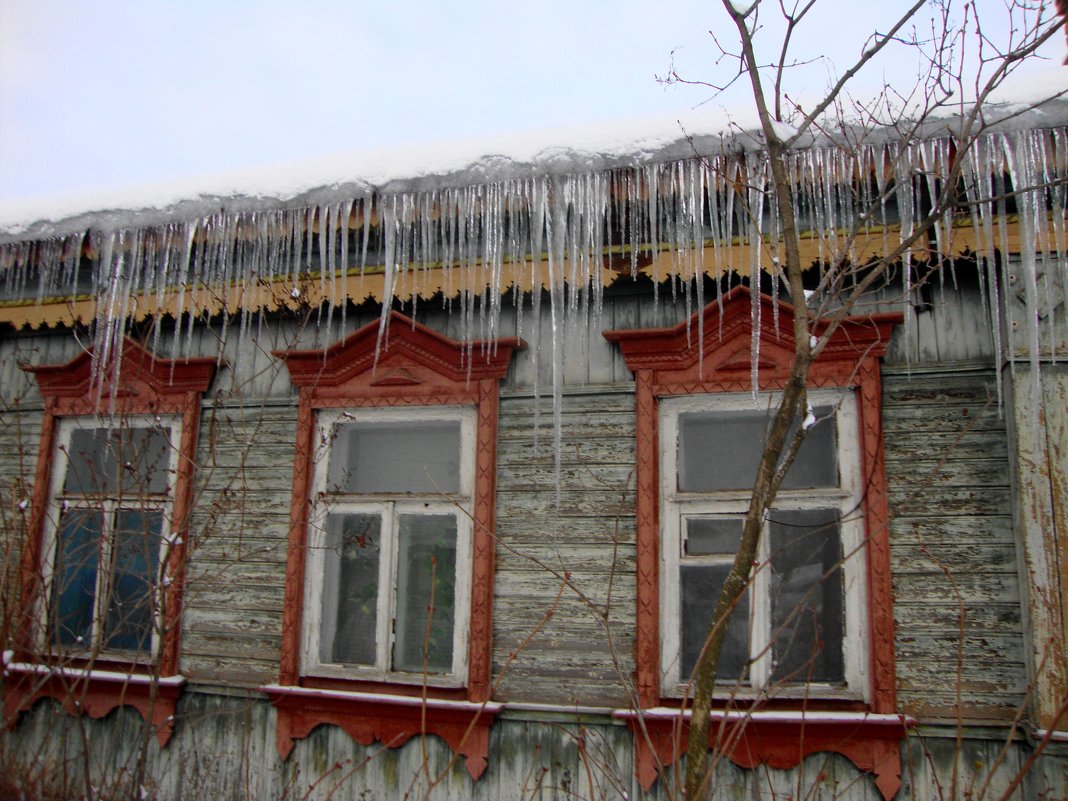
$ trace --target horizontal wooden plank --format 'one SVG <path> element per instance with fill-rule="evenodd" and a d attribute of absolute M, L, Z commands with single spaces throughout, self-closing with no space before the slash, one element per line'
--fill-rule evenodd
<path fill-rule="evenodd" d="M 897 453 L 894 457 L 901 460 L 900 466 L 887 462 L 888 479 L 892 476 L 897 483 L 912 484 L 921 483 L 936 488 L 941 485 L 997 486 L 1008 487 L 1010 482 L 1008 460 L 1000 458 L 985 458 L 986 454 L 969 458 L 963 458 L 957 454 L 947 454 L 940 458 L 905 458 L 905 453 Z"/>
<path fill-rule="evenodd" d="M 238 585 L 229 577 L 217 581 L 195 580 L 187 582 L 184 596 L 185 604 L 202 608 L 226 608 L 238 613 L 259 611 L 272 612 L 281 612 L 284 602 L 284 587 L 280 582 L 276 584 L 262 584 Z"/>
<path fill-rule="evenodd" d="M 601 545 L 608 547 L 614 542 L 632 546 L 635 542 L 635 521 L 632 513 L 618 513 L 613 515 L 593 516 L 571 516 L 561 519 L 561 525 L 549 529 L 543 521 L 529 517 L 510 516 L 498 518 L 496 537 L 499 543 L 516 547 L 532 544 L 536 545 L 557 543 Z"/>
<path fill-rule="evenodd" d="M 562 395 L 564 402 L 562 409 L 566 409 L 569 414 L 579 415 L 613 412 L 633 415 L 634 391 L 613 392 L 589 391 L 580 392 L 566 391 Z M 553 400 L 550 387 L 542 387 L 540 396 L 537 400 L 531 395 L 520 396 L 504 394 L 500 400 L 501 415 L 514 417 L 525 414 L 532 416 L 536 407 L 541 415 L 552 414 L 553 408 Z"/>
<path fill-rule="evenodd" d="M 561 442 L 565 444 L 592 439 L 609 438 L 621 441 L 633 440 L 635 422 L 633 415 L 628 416 L 616 416 L 599 420 L 595 426 L 588 420 L 576 420 L 573 424 L 561 429 Z M 536 431 L 531 421 L 509 421 L 508 427 L 502 426 L 498 434 L 498 440 L 504 448 L 516 442 L 537 442 L 541 448 L 548 448 L 551 454 L 555 438 L 555 433 L 550 419 L 542 421 Z"/>
<path fill-rule="evenodd" d="M 503 543 L 498 538 L 497 557 L 497 567 L 499 572 L 522 570 L 543 572 L 543 564 L 555 569 L 571 571 L 579 575 L 594 574 L 606 575 L 615 571 L 617 575 L 634 574 L 636 553 L 634 545 L 605 543 L 555 543 L 549 542 L 514 544 Z"/>
<path fill-rule="evenodd" d="M 941 660 L 910 660 L 908 667 L 898 667 L 899 685 L 902 690 L 929 693 L 930 697 L 953 698 L 958 681 L 963 694 L 972 696 L 974 702 L 983 703 L 988 695 L 1000 695 L 1004 698 L 1015 697 L 1017 704 L 1024 702 L 1023 693 L 1026 688 L 1026 672 L 1020 663 L 1012 662 L 1005 664 L 990 663 L 983 665 L 983 671 L 979 672 L 965 662 L 958 671 L 955 655 Z"/>
<path fill-rule="evenodd" d="M 513 515 L 539 515 L 548 525 L 566 527 L 566 519 L 574 515 L 585 517 L 598 513 L 610 516 L 635 508 L 633 492 L 622 493 L 616 488 L 603 489 L 599 488 L 581 489 L 561 487 L 558 506 L 555 489 L 551 487 L 537 492 L 521 491 L 510 491 L 506 488 L 498 488 L 498 515 L 503 518 Z"/>
<path fill-rule="evenodd" d="M 1011 499 L 1008 487 L 979 487 L 941 486 L 935 487 L 913 486 L 891 486 L 889 492 L 889 504 L 891 515 L 897 517 L 907 517 L 912 514 L 928 515 L 934 512 L 946 515 L 982 515 L 1005 516 L 1011 513 Z"/>
<path fill-rule="evenodd" d="M 284 583 L 284 573 L 275 561 L 250 560 L 229 561 L 222 563 L 215 563 L 204 560 L 191 560 L 187 570 L 188 580 L 201 582 L 216 583 L 227 581 L 273 583 Z"/>
<path fill-rule="evenodd" d="M 943 720 L 951 723 L 961 719 L 970 723 L 977 721 L 999 722 L 1006 724 L 1017 718 L 1020 704 L 1019 693 L 1002 694 L 980 691 L 964 695 L 960 704 L 954 696 L 932 696 L 924 692 L 914 693 L 906 689 L 899 692 L 899 702 L 903 713 L 917 719 L 931 721 Z M 935 771 L 939 779 L 933 784 L 937 787 L 943 786 L 944 778 L 952 772 L 952 763 L 948 761 L 939 763 Z M 1017 795 L 1009 797 L 1023 801 L 1028 801 L 1026 796 Z M 937 797 L 932 795 L 920 795 L 921 798 Z M 969 728 L 964 728 L 965 735 L 969 734 Z"/>
<path fill-rule="evenodd" d="M 924 573 L 947 569 L 955 574 L 959 572 L 1003 572 L 1010 575 L 1017 575 L 1016 548 L 1010 544 L 1000 543 L 987 544 L 963 543 L 946 543 L 934 545 L 891 546 L 891 564 L 896 575 L 918 572 Z"/>
<path fill-rule="evenodd" d="M 278 664 L 280 657 L 280 636 L 271 636 L 263 634 L 249 634 L 243 635 L 230 631 L 220 634 L 191 630 L 182 632 L 182 653 L 190 657 L 213 658 L 218 661 L 227 660 L 231 665 L 257 662 Z"/>
<path fill-rule="evenodd" d="M 559 453 L 561 462 L 567 464 L 617 464 L 634 466 L 634 437 L 613 437 L 608 435 L 594 438 L 569 438 L 563 442 Z M 498 466 L 503 469 L 516 464 L 553 465 L 557 458 L 552 438 L 540 440 L 536 447 L 532 438 L 517 438 L 503 441 L 498 450 Z"/>
<path fill-rule="evenodd" d="M 1009 516 L 973 516 L 961 515 L 949 517 L 934 514 L 926 517 L 917 515 L 895 518 L 890 522 L 891 547 L 921 544 L 949 546 L 966 543 L 1010 544 L 1014 542 L 1011 520 Z"/>
<path fill-rule="evenodd" d="M 604 491 L 615 489 L 622 492 L 634 486 L 634 467 L 629 464 L 611 465 L 600 465 L 593 463 L 575 464 L 563 464 L 558 472 L 550 465 L 512 465 L 498 470 L 498 493 L 542 493 L 555 490 L 558 481 L 561 489 L 571 491 L 584 491 L 588 488 Z"/>
<path fill-rule="evenodd" d="M 990 409 L 996 418 L 998 413 L 996 380 L 990 375 L 970 375 L 945 373 L 936 375 L 906 377 L 894 376 L 884 376 L 882 398 L 883 407 L 889 415 L 918 414 L 920 409 L 928 410 L 932 415 L 952 414 L 952 408 L 976 408 Z"/>
<path fill-rule="evenodd" d="M 502 701 L 518 701 L 549 704 L 564 711 L 568 705 L 600 705 L 610 707 L 621 707 L 631 702 L 626 685 L 617 672 L 592 670 L 584 668 L 555 667 L 535 672 L 526 669 L 522 664 L 514 664 L 509 667 L 494 696 Z M 494 672 L 498 674 L 502 665 L 494 663 Z"/>
<path fill-rule="evenodd" d="M 284 511 L 287 515 L 290 504 L 291 488 L 288 483 L 280 482 L 266 487 L 243 487 L 239 484 L 235 485 L 225 483 L 201 489 L 195 515 L 200 516 L 211 514 L 226 514 L 233 515 L 245 510 L 254 510 L 260 513 L 267 512 L 278 513 Z"/>
<path fill-rule="evenodd" d="M 288 547 L 285 541 L 243 540 L 239 537 L 225 538 L 214 535 L 198 542 L 193 558 L 200 564 L 209 564 L 222 565 L 246 562 L 259 562 L 273 565 L 277 568 L 284 565 L 288 556 Z M 210 568 L 205 567 L 204 571 L 210 574 Z"/>
<path fill-rule="evenodd" d="M 940 604 L 927 603 L 912 599 L 905 600 L 897 599 L 894 604 L 894 615 L 896 627 L 899 632 L 925 631 L 944 634 L 951 632 L 955 635 L 960 625 L 961 606 L 951 600 Z M 980 603 L 972 601 L 965 603 L 963 609 L 965 633 L 980 636 L 984 631 L 1013 632 L 1021 630 L 1021 608 L 1018 602 L 1006 601 L 998 602 L 988 601 Z"/>
<path fill-rule="evenodd" d="M 896 598 L 908 598 L 912 601 L 953 606 L 957 603 L 958 593 L 965 603 L 984 603 L 988 602 L 1019 603 L 1018 577 L 1010 573 L 978 574 L 961 573 L 954 575 L 952 581 L 941 572 L 930 572 L 922 574 L 902 574 L 893 576 L 894 593 Z"/>
<path fill-rule="evenodd" d="M 902 480 L 911 475 L 907 465 L 908 460 L 915 458 L 936 461 L 950 459 L 1008 459 L 1007 443 L 1002 433 L 967 431 L 962 432 L 942 430 L 936 431 L 921 431 L 911 429 L 901 432 L 884 431 L 885 451 L 889 479 Z"/>
<path fill-rule="evenodd" d="M 984 633 L 980 635 L 966 633 L 962 636 L 946 633 L 934 634 L 922 632 L 899 632 L 895 640 L 898 658 L 905 663 L 915 660 L 935 660 L 944 663 L 956 661 L 958 651 L 964 654 L 965 670 L 969 675 L 990 669 L 1000 673 L 1005 670 L 1018 672 L 1023 669 L 1023 633 L 1005 634 Z"/>
<path fill-rule="evenodd" d="M 277 680 L 279 664 L 277 659 L 266 659 L 254 660 L 246 658 L 239 661 L 228 659 L 221 659 L 215 654 L 203 655 L 192 653 L 183 653 L 182 664 L 182 672 L 190 681 L 215 683 L 245 687 L 257 687 Z"/>
<path fill-rule="evenodd" d="M 213 634 L 220 635 L 234 632 L 235 636 L 248 635 L 280 636 L 282 615 L 281 610 L 265 611 L 261 610 L 253 613 L 235 614 L 233 609 L 213 606 L 206 607 L 190 603 L 183 607 L 183 631 L 195 631 L 201 634 Z"/>

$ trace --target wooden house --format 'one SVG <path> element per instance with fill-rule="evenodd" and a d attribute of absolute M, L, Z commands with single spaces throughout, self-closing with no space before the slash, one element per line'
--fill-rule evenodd
<path fill-rule="evenodd" d="M 712 798 L 1064 798 L 1068 792 L 1068 343 L 1065 223 L 1068 132 L 1052 117 L 976 139 L 961 183 L 967 202 L 898 254 L 955 155 L 952 136 L 845 149 L 817 142 L 793 156 L 810 295 L 791 299 L 777 276 L 777 226 L 761 149 L 720 139 L 685 142 L 699 151 L 566 171 L 518 170 L 482 181 L 358 188 L 317 201 L 238 199 L 119 217 L 100 215 L 7 231 L 0 246 L 0 520 L 4 549 L 2 689 L 7 728 L 0 738 L 0 793 L 11 797 L 288 798 L 677 798 L 688 725 L 689 678 L 735 548 L 769 414 L 793 364 L 793 317 L 804 309 L 822 346 L 809 374 L 809 433 L 769 515 L 748 591 L 729 622 L 711 724 Z M 887 252 L 892 265 L 841 314 L 841 302 Z"/>

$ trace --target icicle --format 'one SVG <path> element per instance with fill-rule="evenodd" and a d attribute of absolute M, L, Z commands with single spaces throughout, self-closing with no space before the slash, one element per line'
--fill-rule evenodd
<path fill-rule="evenodd" d="M 130 318 L 146 319 L 152 327 L 153 351 L 160 344 L 162 316 L 174 314 L 172 357 L 191 352 L 200 321 L 218 325 L 219 359 L 236 326 L 239 351 L 250 330 L 256 300 L 260 327 L 269 311 L 310 287 L 319 291 L 319 341 L 330 342 L 338 303 L 343 331 L 347 302 L 365 298 L 364 275 L 382 268 L 382 345 L 394 301 L 410 305 L 412 312 L 440 287 L 450 325 L 469 346 L 477 339 L 493 343 L 501 334 L 502 295 L 517 284 L 532 286 L 533 317 L 526 321 L 521 291 L 514 294 L 516 333 L 532 328 L 536 410 L 543 367 L 552 380 L 555 449 L 559 449 L 560 392 L 602 315 L 604 262 L 629 257 L 632 277 L 646 271 L 653 280 L 652 324 L 662 324 L 660 283 L 666 279 L 687 320 L 704 305 L 705 274 L 721 281 L 729 269 L 747 277 L 753 292 L 752 384 L 759 387 L 759 287 L 766 272 L 774 277 L 773 324 L 778 328 L 778 270 L 774 265 L 781 233 L 780 208 L 770 200 L 767 154 L 722 152 L 700 159 L 642 164 L 610 171 L 592 171 L 324 200 L 321 205 L 269 211 L 214 211 L 184 222 L 0 244 L 1 283 L 6 299 L 42 303 L 55 295 L 88 295 L 97 302 L 93 333 L 99 364 L 118 353 Z M 1068 159 L 1068 131 L 1060 130 L 985 135 L 960 153 L 980 278 L 999 362 L 1003 359 L 1002 321 L 1019 328 L 1034 370 L 1047 353 L 1056 358 L 1062 318 L 1040 310 L 1051 294 L 1068 288 L 1067 188 L 1061 181 Z M 820 259 L 831 263 L 819 280 L 825 296 L 833 295 L 863 255 L 853 233 L 881 239 L 884 254 L 911 239 L 925 211 L 923 197 L 938 195 L 955 146 L 948 136 L 904 144 L 862 145 L 853 152 L 825 145 L 788 154 L 791 199 Z M 1020 230 L 1028 239 L 1011 294 L 1003 291 L 996 258 L 1009 252 L 1003 170 L 1008 163 L 1014 189 L 1042 186 L 1017 197 Z M 948 215 L 936 221 L 932 234 L 939 259 L 953 258 L 961 235 Z M 913 292 L 913 248 L 902 254 L 905 307 Z M 730 263 L 735 242 L 748 250 L 748 264 Z M 700 315 L 695 336 L 703 369 L 704 326 Z M 901 221 L 896 237 L 888 232 L 895 202 Z M 82 273 L 82 250 L 91 256 L 93 274 Z M 278 302 L 258 302 L 264 291 L 279 292 Z M 907 313 L 904 334 L 911 340 L 915 320 Z M 1023 318 L 1011 302 L 1018 294 L 1025 308 Z M 540 349 L 551 346 L 551 363 Z"/>
<path fill-rule="evenodd" d="M 1041 398 L 1039 299 L 1035 249 L 1031 247 L 1021 248 L 1018 270 L 1010 278 L 1010 286 L 1016 284 L 1018 294 L 1021 282 L 1025 307 L 1021 335 L 1025 338 L 1030 368 L 1029 381 L 1033 398 L 1035 399 L 1032 424 L 1036 438 L 1040 427 L 1040 404 L 1037 399 Z M 1018 134 L 1010 141 L 1005 140 L 1005 160 L 1016 199 L 1021 239 L 1025 242 L 1035 242 L 1037 233 L 1032 196 L 1035 191 L 1025 189 L 1032 186 L 1034 178 L 1029 164 L 1026 138 Z"/>

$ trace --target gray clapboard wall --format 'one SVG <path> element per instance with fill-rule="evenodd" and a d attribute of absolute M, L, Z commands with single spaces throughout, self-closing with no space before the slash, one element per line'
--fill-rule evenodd
<path fill-rule="evenodd" d="M 686 316 L 685 303 L 621 293 L 608 297 L 600 323 L 580 316 L 565 321 L 559 485 L 555 466 L 550 325 L 544 305 L 535 347 L 517 354 L 502 390 L 500 413 L 497 555 L 493 663 L 501 702 L 556 706 L 557 713 L 509 710 L 492 730 L 488 773 L 476 784 L 449 763 L 449 751 L 431 737 L 426 746 L 429 761 L 446 776 L 429 794 L 435 798 L 616 798 L 641 795 L 633 784 L 630 734 L 602 715 L 578 724 L 570 706 L 626 706 L 633 663 L 634 587 L 634 413 L 631 375 L 599 330 L 670 325 Z M 198 450 L 197 492 L 183 625 L 182 670 L 190 678 L 169 748 L 148 744 L 150 780 L 164 798 L 394 798 L 412 783 L 414 798 L 427 786 L 419 742 L 393 752 L 358 746 L 339 730 L 324 726 L 297 744 L 288 763 L 276 758 L 271 707 L 252 688 L 277 676 L 297 397 L 272 349 L 329 345 L 341 335 L 318 325 L 314 316 L 302 321 L 275 320 L 249 330 L 243 342 L 205 325 L 188 340 L 192 354 L 220 356 L 223 368 L 204 402 Z M 997 402 L 992 341 L 976 313 L 975 296 L 935 292 L 933 306 L 915 312 L 897 335 L 884 375 L 885 445 L 891 504 L 898 679 L 902 708 L 926 719 L 1005 720 L 1025 699 L 1026 676 L 1005 430 Z M 41 400 L 18 362 L 59 363 L 76 355 L 80 345 L 66 332 L 0 338 L 0 458 L 21 467 L 0 477 L 6 515 L 33 480 Z M 85 737 L 94 744 L 90 764 L 101 780 L 130 766 L 140 718 L 124 709 L 101 721 L 68 718 L 44 702 L 4 739 L 2 755 L 34 765 L 67 765 L 72 776 L 83 765 L 77 751 Z M 906 797 L 927 798 L 943 793 L 954 762 L 967 766 L 968 782 L 981 783 L 991 765 L 999 772 L 993 786 L 1005 788 L 1029 754 L 1027 742 L 1014 742 L 999 763 L 1006 728 L 970 728 L 958 752 L 953 728 L 924 728 L 906 749 Z M 718 797 L 753 799 L 802 789 L 813 797 L 875 799 L 873 785 L 841 758 L 819 755 L 795 771 L 743 771 L 726 764 L 717 773 Z M 1065 757 L 1053 755 L 1033 769 L 1015 797 L 1033 799 L 1048 786 L 1065 794 Z M 533 339 L 532 311 L 505 309 L 499 333 Z M 465 330 L 459 315 L 425 308 L 420 320 L 455 337 Z M 348 332 L 375 317 L 351 313 L 344 323 Z M 652 796 L 670 796 L 661 782 Z"/>
<path fill-rule="evenodd" d="M 889 369 L 884 372 L 884 441 L 891 516 L 890 528 L 896 627 L 895 645 L 901 703 L 912 714 L 927 717 L 953 717 L 959 709 L 966 718 L 1010 718 L 1025 701 L 1027 674 L 1024 658 L 1019 579 L 1013 530 L 1005 422 L 999 403 L 992 369 L 963 369 L 908 373 Z"/>

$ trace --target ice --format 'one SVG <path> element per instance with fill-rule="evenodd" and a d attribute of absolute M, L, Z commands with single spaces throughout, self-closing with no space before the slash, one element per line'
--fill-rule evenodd
<path fill-rule="evenodd" d="M 176 321 L 170 357 L 192 353 L 194 330 L 206 317 L 217 321 L 220 359 L 227 339 L 237 338 L 238 351 L 268 311 L 308 303 L 324 343 L 334 342 L 344 329 L 346 306 L 373 292 L 381 303 L 380 344 L 388 339 L 388 313 L 395 300 L 416 307 L 440 291 L 463 341 L 493 340 L 502 334 L 502 297 L 515 287 L 515 329 L 530 345 L 535 377 L 546 367 L 552 400 L 553 448 L 559 474 L 562 396 L 569 359 L 599 325 L 606 280 L 628 281 L 644 270 L 652 279 L 657 307 L 661 280 L 687 314 L 705 305 L 702 276 L 718 277 L 728 266 L 754 285 L 779 274 L 780 212 L 759 136 L 719 132 L 672 140 L 653 137 L 630 149 L 547 149 L 525 159 L 496 154 L 443 173 L 390 178 L 377 185 L 361 177 L 305 191 L 298 198 L 204 195 L 163 208 L 98 211 L 47 221 L 8 223 L 0 249 L 0 288 L 9 301 L 40 303 L 65 296 L 90 296 L 96 305 L 91 325 L 96 375 L 109 366 L 132 320 L 152 323 L 156 343 L 164 320 Z M 969 248 L 975 253 L 999 363 L 1010 345 L 1031 365 L 1033 374 L 1064 337 L 1063 314 L 1054 313 L 1053 298 L 1068 285 L 1065 172 L 1068 167 L 1068 102 L 986 132 L 963 151 L 945 125 L 921 139 L 900 142 L 876 133 L 851 149 L 813 138 L 787 153 L 795 212 L 823 266 L 818 287 L 802 300 L 811 310 L 828 309 L 855 277 L 858 231 L 887 255 L 903 247 L 897 301 L 910 327 L 916 289 L 911 268 L 928 257 L 921 240 L 907 247 L 955 159 L 960 159 L 968 228 L 947 211 L 932 222 L 935 262 Z M 997 259 L 1009 252 L 1007 192 L 1016 191 L 1014 212 L 1027 245 L 1003 286 Z M 751 380 L 757 387 L 762 307 L 754 293 Z M 773 281 L 772 327 L 779 329 L 779 281 Z M 749 253 L 743 263 L 728 263 L 728 253 Z M 614 274 L 604 269 L 608 253 L 613 267 L 630 264 Z M 532 287 L 546 290 L 529 293 L 529 312 L 520 297 Z M 535 378 L 535 399 L 546 388 Z M 701 328 L 687 335 L 703 343 Z"/>

